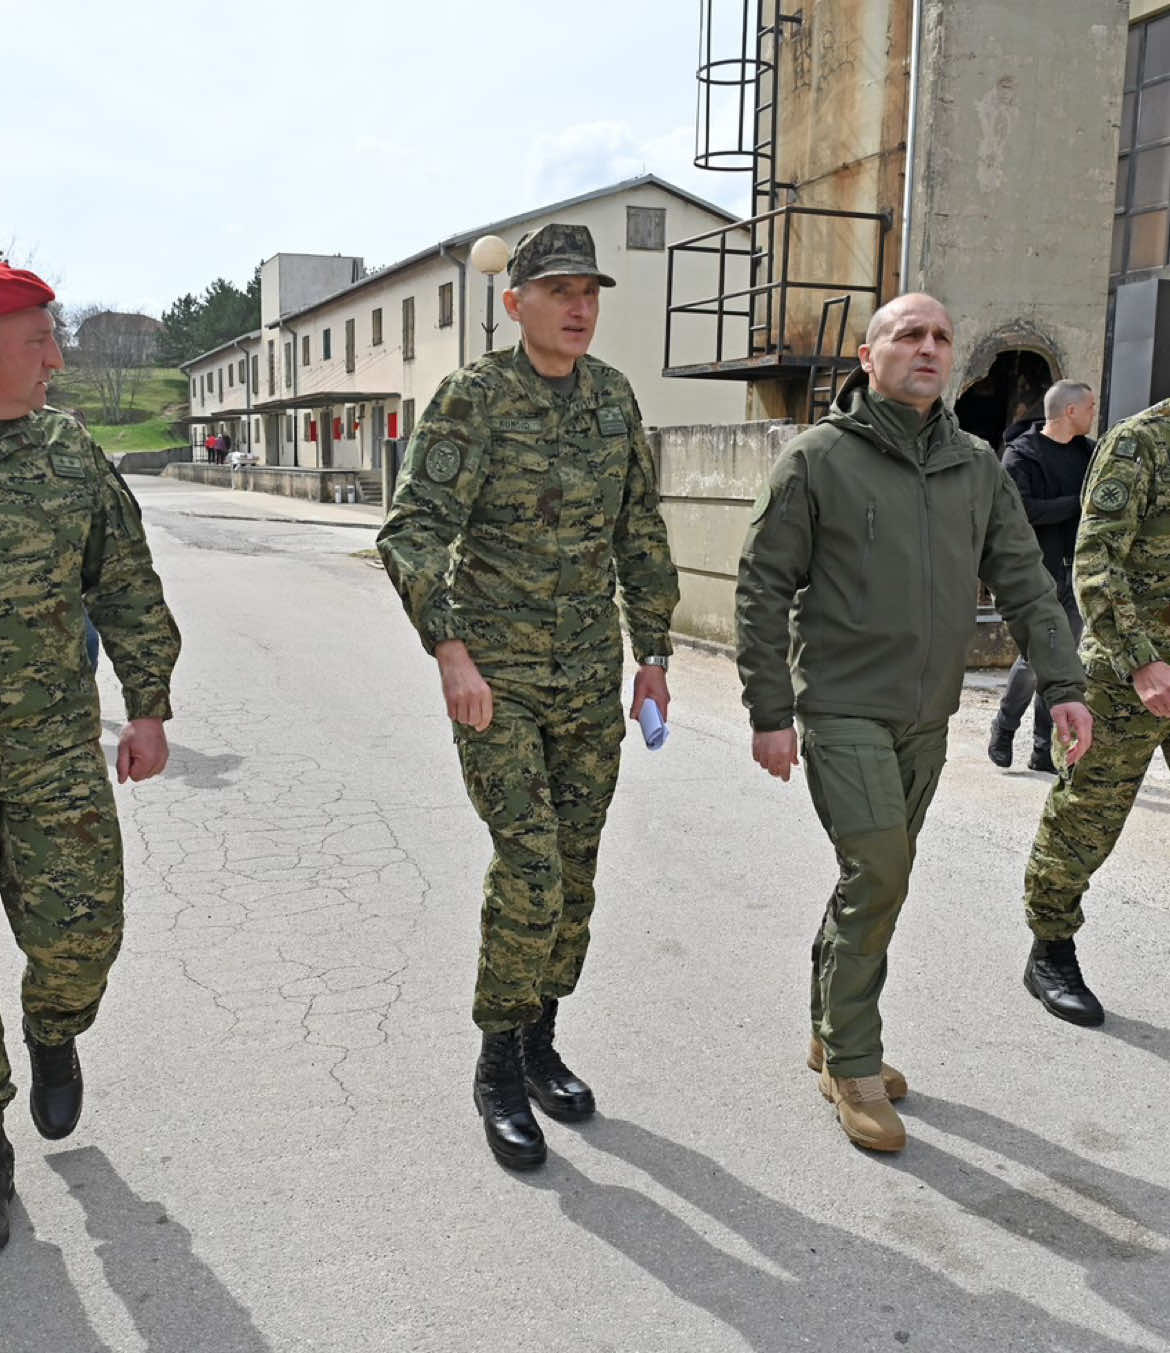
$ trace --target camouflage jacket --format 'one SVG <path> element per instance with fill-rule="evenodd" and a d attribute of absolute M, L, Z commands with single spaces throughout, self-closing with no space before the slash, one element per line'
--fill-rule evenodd
<path fill-rule="evenodd" d="M 614 581 L 620 582 L 625 618 L 636 658 L 671 652 L 668 632 L 679 589 L 657 500 L 655 473 L 631 387 L 620 373 L 590 356 L 579 359 L 577 388 L 564 398 L 535 372 L 522 346 L 486 355 L 444 380 L 413 434 L 394 501 L 377 541 L 384 564 L 429 653 L 443 639 L 460 638 L 483 673 L 551 685 L 612 678 L 622 659 Z"/>
<path fill-rule="evenodd" d="M 49 408 L 0 425 L 0 755 L 25 756 L 86 741 L 100 733 L 98 698 L 85 651 L 83 605 L 88 609 L 122 685 L 128 717 L 170 717 L 169 680 L 179 649 L 179 636 L 152 565 L 136 500 L 101 450 L 71 416 Z"/>
<path fill-rule="evenodd" d="M 1078 532 L 1074 564 L 1074 586 L 1085 623 L 1081 654 L 1091 675 L 1110 675 L 1127 680 L 1135 669 L 1156 660 L 1170 661 L 1170 401 L 1165 401 L 1115 425 L 1099 444 L 1082 489 L 1082 518 Z"/>

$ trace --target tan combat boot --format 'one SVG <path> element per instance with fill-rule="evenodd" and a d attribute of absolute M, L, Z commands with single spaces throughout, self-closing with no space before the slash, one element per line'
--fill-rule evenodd
<path fill-rule="evenodd" d="M 908 1085 L 904 1074 L 882 1061 L 880 1074 L 888 1099 L 892 1102 L 905 1098 L 908 1093 Z M 810 1070 L 820 1073 L 823 1066 L 823 1047 L 817 1035 L 811 1035 L 809 1049 L 806 1063 Z M 822 1081 L 822 1092 L 826 1093 Z"/>
<path fill-rule="evenodd" d="M 855 1143 L 870 1150 L 894 1152 L 903 1149 L 906 1141 L 904 1125 L 889 1101 L 880 1076 L 833 1078 L 826 1064 L 821 1070 L 820 1090 L 835 1106 L 838 1119 L 847 1136 Z"/>

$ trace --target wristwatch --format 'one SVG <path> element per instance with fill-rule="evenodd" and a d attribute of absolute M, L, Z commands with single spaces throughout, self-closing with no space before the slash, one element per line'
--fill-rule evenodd
<path fill-rule="evenodd" d="M 667 656 L 659 655 L 650 655 L 641 659 L 641 665 L 657 666 L 666 671 L 669 666 L 669 660 Z"/>

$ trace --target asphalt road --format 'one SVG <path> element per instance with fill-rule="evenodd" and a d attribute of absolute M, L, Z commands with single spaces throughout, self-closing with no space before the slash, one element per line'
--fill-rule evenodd
<path fill-rule="evenodd" d="M 953 725 L 950 763 L 921 841 L 914 886 L 893 946 L 885 1012 L 887 1054 L 910 1078 L 905 1152 L 878 1158 L 848 1145 L 804 1065 L 809 942 L 832 881 L 833 861 L 801 785 L 773 782 L 753 766 L 730 663 L 688 650 L 672 666 L 673 738 L 657 755 L 630 736 L 602 854 L 594 942 L 580 992 L 563 1006 L 559 1045 L 598 1093 L 599 1117 L 577 1128 L 548 1123 L 549 1164 L 527 1177 L 501 1171 L 485 1148 L 469 1090 L 478 1041 L 469 1016 L 486 835 L 464 799 L 435 675 L 382 573 L 351 552 L 371 546 L 375 518 L 355 512 L 138 477 L 155 556 L 186 641 L 176 678 L 171 767 L 164 779 L 119 791 L 129 879 L 127 940 L 97 1026 L 78 1043 L 87 1076 L 87 1112 L 67 1143 L 43 1143 L 26 1117 L 15 948 L 0 948 L 0 998 L 22 1095 L 6 1117 L 19 1171 L 12 1242 L 0 1258 L 0 1348 L 6 1353 L 476 1353 L 525 1347 L 556 1353 L 769 1353 L 803 1349 L 1063 1353 L 1170 1349 L 1169 889 L 1170 777 L 1155 766 L 1119 850 L 1091 889 L 1080 954 L 1109 1015 L 1104 1030 L 1079 1030 L 1046 1016 L 1020 984 L 1028 941 L 1019 898 L 1023 864 L 1048 783 L 1040 774 L 996 772 L 982 752 L 994 694 L 970 690 Z M 110 749 L 122 714 L 116 684 L 106 659 L 100 673 Z"/>

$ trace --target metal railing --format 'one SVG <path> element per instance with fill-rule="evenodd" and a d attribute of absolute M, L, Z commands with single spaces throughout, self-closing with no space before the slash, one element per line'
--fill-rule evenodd
<path fill-rule="evenodd" d="M 789 204 L 733 224 L 715 228 L 668 246 L 664 369 L 670 371 L 674 316 L 686 314 L 715 317 L 714 357 L 708 365 L 749 361 L 758 364 L 772 356 L 779 365 L 788 347 L 789 296 L 792 291 L 812 291 L 873 296 L 875 308 L 881 304 L 886 238 L 893 221 L 889 212 L 859 212 Z M 799 217 L 873 222 L 876 233 L 873 272 L 869 280 L 858 282 L 793 278 L 790 274 L 793 221 Z M 676 259 L 683 255 L 711 255 L 718 260 L 715 294 L 684 302 L 675 301 Z M 724 352 L 727 319 L 747 319 L 747 352 L 730 357 Z M 727 291 L 727 261 L 741 257 L 748 260 L 749 285 Z M 751 242 L 739 246 L 732 237 L 747 228 Z M 733 305 L 743 301 L 744 309 Z"/>

